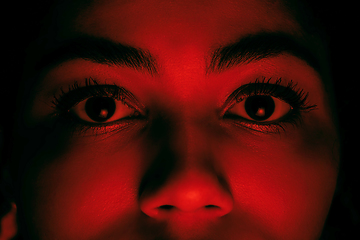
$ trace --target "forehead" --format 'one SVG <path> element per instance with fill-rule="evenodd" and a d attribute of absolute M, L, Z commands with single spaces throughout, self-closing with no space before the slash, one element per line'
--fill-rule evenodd
<path fill-rule="evenodd" d="M 125 44 L 134 45 L 150 49 L 155 46 L 167 47 L 174 49 L 186 43 L 205 46 L 211 44 L 229 42 L 244 35 L 266 31 L 274 31 L 298 34 L 300 28 L 281 1 L 249 0 L 175 0 L 166 1 L 156 0 L 144 0 L 128 1 L 124 0 L 88 1 L 71 2 L 59 11 L 66 11 L 68 14 L 58 14 L 61 22 L 60 29 L 63 35 L 81 33 L 108 38 Z M 66 20 L 61 21 L 64 17 Z"/>

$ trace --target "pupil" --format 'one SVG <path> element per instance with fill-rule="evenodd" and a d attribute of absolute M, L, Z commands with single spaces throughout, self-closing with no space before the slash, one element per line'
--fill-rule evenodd
<path fill-rule="evenodd" d="M 258 121 L 262 121 L 267 119 L 274 113 L 275 105 L 274 100 L 269 96 L 251 96 L 246 99 L 245 104 L 245 110 L 249 117 L 253 119 Z"/>
<path fill-rule="evenodd" d="M 116 105 L 113 99 L 108 97 L 94 97 L 89 99 L 88 99 L 85 105 L 85 110 L 90 119 L 97 122 L 103 122 L 109 119 L 113 115 L 115 111 Z"/>

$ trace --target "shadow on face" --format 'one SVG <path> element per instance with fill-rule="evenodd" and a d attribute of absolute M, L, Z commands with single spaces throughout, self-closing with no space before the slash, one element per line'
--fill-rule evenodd
<path fill-rule="evenodd" d="M 23 232 L 30 239 L 263 239 L 319 239 L 336 186 L 338 155 L 335 151 L 337 135 L 329 102 L 330 95 L 325 91 L 329 76 L 320 39 L 309 33 L 299 21 L 300 13 L 279 1 L 114 1 L 82 1 L 60 4 L 51 10 L 45 21 L 41 37 L 30 46 L 24 81 L 30 87 L 21 91 L 24 97 L 18 111 L 18 121 L 15 125 L 12 160 L 19 164 L 19 215 Z"/>

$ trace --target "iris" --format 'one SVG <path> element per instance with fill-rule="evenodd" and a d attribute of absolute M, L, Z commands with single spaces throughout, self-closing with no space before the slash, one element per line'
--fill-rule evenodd
<path fill-rule="evenodd" d="M 255 96 L 252 96 L 247 98 L 245 102 L 245 109 L 247 114 L 253 119 L 257 121 L 262 121 L 268 119 L 274 112 L 275 108 L 275 104 L 273 99 L 269 96 L 264 96 L 259 95 Z"/>
<path fill-rule="evenodd" d="M 85 110 L 88 116 L 94 121 L 99 122 L 103 122 L 107 120 L 112 117 L 115 112 L 116 106 L 114 99 L 113 99 L 109 97 L 94 97 L 88 99 L 85 105 Z"/>

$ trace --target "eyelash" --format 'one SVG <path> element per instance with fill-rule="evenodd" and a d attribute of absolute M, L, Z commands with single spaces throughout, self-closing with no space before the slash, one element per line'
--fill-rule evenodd
<path fill-rule="evenodd" d="M 285 125 L 288 124 L 297 125 L 302 122 L 302 113 L 309 112 L 317 108 L 317 105 L 312 105 L 307 102 L 309 93 L 298 87 L 296 83 L 289 81 L 286 86 L 282 84 L 283 79 L 279 78 L 273 83 L 270 83 L 273 78 L 268 78 L 264 78 L 255 80 L 254 82 L 241 86 L 230 95 L 224 105 L 221 115 L 223 118 L 236 120 L 235 124 L 258 132 L 273 133 L 279 133 L 281 130 L 285 132 Z M 236 104 L 251 96 L 255 96 L 257 95 L 262 95 L 271 96 L 282 100 L 291 106 L 290 112 L 280 119 L 272 122 L 258 122 L 249 120 L 226 113 L 230 109 Z"/>
<path fill-rule="evenodd" d="M 68 87 L 68 91 L 65 92 L 63 89 L 60 89 L 61 92 L 58 96 L 54 95 L 52 103 L 55 110 L 54 116 L 59 117 L 59 119 L 75 132 L 84 135 L 99 135 L 106 133 L 117 132 L 127 127 L 133 120 L 144 118 L 144 108 L 136 99 L 132 94 L 125 89 L 114 84 L 112 85 L 99 85 L 97 81 L 91 78 L 87 78 L 85 81 L 85 87 L 80 86 L 78 82 L 76 82 Z M 122 101 L 126 105 L 136 111 L 136 114 L 132 117 L 124 118 L 117 121 L 116 124 L 114 122 L 97 124 L 84 123 L 73 117 L 70 113 L 70 109 L 77 104 L 86 99 L 92 97 L 98 97 L 96 96 L 107 97 Z M 90 134 L 87 132 L 91 130 Z"/>
<path fill-rule="evenodd" d="M 132 94 L 125 89 L 116 85 L 99 85 L 96 80 L 88 77 L 85 81 L 85 87 L 80 86 L 78 81 L 68 87 L 67 93 L 62 88 L 59 96 L 54 95 L 53 106 L 56 110 L 54 115 L 60 118 L 63 123 L 67 123 L 74 131 L 87 135 L 88 131 L 92 131 L 91 135 L 99 135 L 105 133 L 116 132 L 128 127 L 132 120 L 144 118 L 145 114 L 144 108 L 136 99 Z M 282 78 L 277 79 L 274 83 L 270 83 L 272 79 L 261 78 L 263 79 L 257 79 L 251 83 L 243 85 L 236 90 L 230 95 L 225 103 L 222 111 L 220 115 L 225 119 L 229 119 L 236 120 L 235 124 L 255 131 L 269 133 L 277 133 L 281 130 L 285 131 L 285 124 L 289 124 L 296 125 L 302 121 L 302 112 L 308 112 L 316 109 L 317 105 L 310 105 L 307 100 L 309 94 L 302 89 L 298 88 L 296 84 L 292 81 L 288 82 L 286 86 L 282 85 Z M 129 107 L 134 109 L 138 114 L 132 117 L 121 119 L 115 125 L 114 122 L 97 124 L 83 123 L 71 116 L 70 109 L 78 103 L 88 98 L 97 96 L 104 96 L 119 100 Z M 288 114 L 281 119 L 273 122 L 259 122 L 247 120 L 238 116 L 234 116 L 226 112 L 239 102 L 253 95 L 266 95 L 278 98 L 284 101 L 290 105 L 292 109 Z"/>

